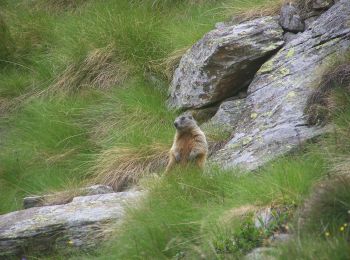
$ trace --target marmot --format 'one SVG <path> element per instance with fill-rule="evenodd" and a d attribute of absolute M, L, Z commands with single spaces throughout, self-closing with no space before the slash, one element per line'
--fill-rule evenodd
<path fill-rule="evenodd" d="M 173 168 L 175 164 L 185 165 L 193 161 L 200 169 L 203 169 L 206 161 L 208 150 L 208 146 L 205 135 L 199 127 L 196 122 L 191 115 L 183 115 L 176 118 L 174 125 L 176 129 L 176 133 L 174 139 L 174 141 L 169 153 L 169 162 L 166 168 L 166 172 L 168 172 Z"/>

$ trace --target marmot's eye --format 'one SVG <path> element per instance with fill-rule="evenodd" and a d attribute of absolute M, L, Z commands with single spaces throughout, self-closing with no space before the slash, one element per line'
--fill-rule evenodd
<path fill-rule="evenodd" d="M 188 116 L 190 117 L 188 118 L 192 120 L 194 118 L 192 116 Z"/>
<path fill-rule="evenodd" d="M 184 120 L 185 118 L 186 117 L 181 117 L 181 120 Z"/>

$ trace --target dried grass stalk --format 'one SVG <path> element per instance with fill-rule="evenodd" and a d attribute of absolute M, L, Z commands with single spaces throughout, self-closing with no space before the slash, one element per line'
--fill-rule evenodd
<path fill-rule="evenodd" d="M 86 0 L 36 0 L 29 2 L 30 6 L 30 8 L 40 9 L 44 9 L 50 12 L 57 12 L 70 11 L 74 11 L 78 8 L 83 5 L 88 1 Z"/>
<path fill-rule="evenodd" d="M 163 75 L 169 81 L 171 81 L 176 68 L 177 68 L 179 64 L 182 57 L 190 47 L 186 47 L 179 49 L 172 52 L 164 59 L 153 61 L 152 61 L 150 65 L 151 69 Z"/>
<path fill-rule="evenodd" d="M 241 22 L 250 20 L 258 18 L 265 16 L 274 16 L 279 14 L 282 4 L 283 6 L 284 0 L 272 0 L 264 3 L 260 5 L 256 5 L 249 8 L 243 4 L 243 5 L 227 6 L 225 8 L 225 12 L 227 12 L 231 14 L 234 18 L 234 22 Z"/>
<path fill-rule="evenodd" d="M 70 65 L 65 69 L 61 75 L 59 75 L 52 85 L 48 88 L 48 93 L 61 94 L 66 94 L 80 90 L 84 88 L 108 89 L 112 86 L 122 84 L 126 79 L 128 75 L 128 67 L 125 62 L 117 61 L 115 59 L 115 55 L 113 46 L 107 46 L 106 48 L 96 49 L 90 52 L 84 60 L 78 63 Z"/>
<path fill-rule="evenodd" d="M 310 96 L 307 101 L 305 112 L 308 117 L 307 121 L 309 125 L 324 124 L 329 120 L 331 114 L 341 107 L 336 101 L 333 93 L 336 88 L 341 88 L 350 93 L 350 61 L 345 59 L 342 64 L 335 64 L 329 67 L 323 74 L 317 87 Z"/>
<path fill-rule="evenodd" d="M 100 154 L 95 167 L 93 169 L 93 174 L 95 175 L 94 182 L 111 186 L 117 191 L 123 190 L 131 184 L 136 184 L 139 180 L 141 178 L 147 174 L 157 171 L 165 167 L 167 160 L 167 156 L 169 148 L 167 145 L 161 144 L 153 144 L 147 146 L 147 145 L 140 148 L 136 147 L 117 147 L 107 150 Z"/>

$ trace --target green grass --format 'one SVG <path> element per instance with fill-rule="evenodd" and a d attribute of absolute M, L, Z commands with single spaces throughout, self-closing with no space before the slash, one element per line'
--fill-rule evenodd
<path fill-rule="evenodd" d="M 313 183 L 321 178 L 325 173 L 322 157 L 317 152 L 311 151 L 305 154 L 282 158 L 263 170 L 253 175 L 237 175 L 232 172 L 225 172 L 215 169 L 210 170 L 208 174 L 200 177 L 198 172 L 191 170 L 177 172 L 165 178 L 150 181 L 145 184 L 151 190 L 147 198 L 140 208 L 131 211 L 120 233 L 119 230 L 115 239 L 110 242 L 101 253 L 101 259 L 160 259 L 175 258 L 180 255 L 184 255 L 186 259 L 196 259 L 204 255 L 206 259 L 220 258 L 220 252 L 212 246 L 223 236 L 233 236 L 229 230 L 235 227 L 233 223 L 220 223 L 219 218 L 231 209 L 246 205 L 292 205 L 301 203 L 308 194 Z M 225 257 L 236 257 L 232 254 Z"/>
<path fill-rule="evenodd" d="M 2 1 L 1 43 L 0 98 L 2 113 L 1 127 L 4 138 L 1 142 L 1 165 L 0 169 L 1 213 L 21 208 L 21 200 L 25 195 L 41 193 L 66 187 L 67 183 L 73 182 L 75 186 L 89 174 L 93 176 L 95 167 L 109 168 L 100 164 L 98 160 L 112 149 L 135 149 L 159 143 L 165 148 L 170 145 L 174 131 L 171 126 L 174 114 L 166 109 L 164 104 L 167 86 L 165 82 L 156 83 L 148 80 L 145 73 L 150 70 L 155 70 L 151 67 L 176 49 L 191 45 L 225 15 L 217 12 L 208 12 L 214 8 L 221 5 L 220 1 L 195 5 L 185 1 L 175 5 L 172 1 L 139 1 L 86 1 L 71 8 L 60 9 L 61 5 L 48 1 L 38 1 L 34 5 L 26 1 Z M 79 81 L 69 77 L 91 77 L 95 72 L 73 64 L 79 64 L 92 52 L 108 46 L 113 48 L 112 64 L 122 64 L 124 70 L 129 71 L 129 78 L 120 85 L 112 85 L 108 90 L 95 90 L 93 86 L 85 88 L 78 87 Z M 66 96 L 59 95 L 60 89 L 53 94 L 38 94 L 54 84 L 58 79 L 73 83 L 68 87 L 76 87 L 77 91 Z M 72 63 L 75 69 L 72 74 L 61 74 Z M 163 72 L 158 71 L 158 77 Z"/>
<path fill-rule="evenodd" d="M 104 102 L 92 107 L 84 113 L 88 121 L 91 119 L 99 121 L 95 130 L 99 136 L 95 140 L 105 149 L 111 148 L 116 144 L 122 144 L 133 147 L 140 147 L 158 142 L 171 144 L 174 131 L 171 123 L 175 115 L 166 108 L 164 101 L 166 96 L 165 92 L 154 87 L 152 83 L 142 78 L 136 78 L 130 82 L 126 83 L 123 88 L 118 88 L 110 92 L 110 96 L 105 98 Z M 160 88 L 166 88 L 162 84 Z"/>
<path fill-rule="evenodd" d="M 311 237 L 309 236 L 293 242 L 283 246 L 282 245 L 281 252 L 278 256 L 278 259 L 285 259 L 289 260 L 300 259 L 311 260 L 315 259 L 326 260 L 331 259 L 344 260 L 349 259 L 350 255 L 349 243 L 348 241 L 349 237 L 333 237 L 329 239 Z"/>
<path fill-rule="evenodd" d="M 4 212 L 17 209 L 21 207 L 21 199 L 24 195 L 40 193 L 46 190 L 62 188 L 69 182 L 73 182 L 81 177 L 87 168 L 85 165 L 94 147 L 89 141 L 87 137 L 87 131 L 76 123 L 80 116 L 82 110 L 84 110 L 89 102 L 88 98 L 83 100 L 73 98 L 62 101 L 53 101 L 49 102 L 41 100 L 35 100 L 26 105 L 20 112 L 12 114 L 7 120 L 8 130 L 5 141 L 2 145 L 0 160 L 1 164 L 0 171 L 1 177 L 0 186 L 2 191 L 0 211 Z"/>

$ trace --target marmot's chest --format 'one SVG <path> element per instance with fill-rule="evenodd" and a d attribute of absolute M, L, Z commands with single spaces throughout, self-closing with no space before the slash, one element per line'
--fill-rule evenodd
<path fill-rule="evenodd" d="M 192 134 L 183 134 L 177 141 L 177 149 L 181 156 L 181 162 L 186 162 L 188 159 L 191 151 L 194 147 L 195 146 L 195 142 L 194 138 Z"/>

